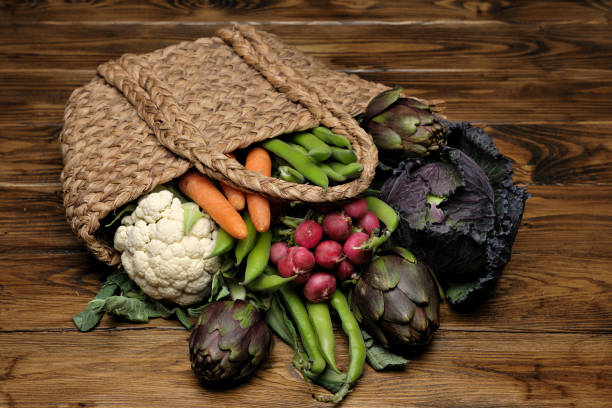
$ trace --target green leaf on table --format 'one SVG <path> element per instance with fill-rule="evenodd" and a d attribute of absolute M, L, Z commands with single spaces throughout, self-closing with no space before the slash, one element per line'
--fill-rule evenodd
<path fill-rule="evenodd" d="M 362 330 L 364 341 L 366 348 L 366 357 L 368 362 L 373 369 L 377 371 L 381 371 L 399 369 L 403 369 L 409 360 L 397 355 L 377 344 L 371 336 L 366 331 Z"/>
<path fill-rule="evenodd" d="M 148 322 L 150 318 L 157 317 L 162 317 L 163 315 L 153 303 L 141 300 L 141 299 L 122 296 L 110 296 L 105 303 L 105 311 L 110 314 L 134 322 Z"/>
<path fill-rule="evenodd" d="M 92 301 L 89 302 L 85 310 L 72 317 L 73 321 L 78 330 L 83 331 L 88 331 L 94 328 L 100 321 L 104 313 L 104 306 L 106 299 L 112 296 L 119 288 L 118 280 L 120 280 L 120 276 L 125 274 L 120 270 L 118 270 L 109 275 L 97 294 Z"/>

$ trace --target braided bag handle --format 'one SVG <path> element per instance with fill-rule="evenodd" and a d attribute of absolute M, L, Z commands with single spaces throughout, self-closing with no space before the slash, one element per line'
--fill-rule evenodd
<path fill-rule="evenodd" d="M 111 61 L 100 66 L 97 72 L 109 83 L 116 87 L 135 107 L 139 115 L 150 127 L 161 144 L 177 155 L 191 162 L 200 172 L 244 190 L 260 193 L 275 198 L 316 203 L 342 200 L 356 196 L 368 187 L 374 175 L 378 157 L 376 148 L 371 138 L 347 112 L 339 105 L 319 86 L 302 77 L 295 70 L 283 63 L 275 51 L 267 45 L 259 33 L 251 26 L 236 26 L 230 29 L 221 29 L 218 34 L 247 64 L 258 71 L 277 91 L 286 95 L 289 100 L 307 108 L 317 122 L 348 138 L 351 142 L 359 161 L 364 167 L 360 177 L 350 182 L 325 189 L 313 185 L 291 183 L 247 170 L 239 163 L 225 154 L 230 146 L 227 142 L 207 143 L 199 130 L 179 104 L 167 84 L 156 77 L 150 64 L 140 56 L 127 54 L 116 61 Z"/>

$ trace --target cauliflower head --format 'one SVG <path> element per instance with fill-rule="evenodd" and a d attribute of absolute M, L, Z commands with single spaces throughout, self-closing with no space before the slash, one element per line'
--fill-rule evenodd
<path fill-rule="evenodd" d="M 215 248 L 218 226 L 206 213 L 194 223 L 189 232 L 185 235 L 184 220 L 185 212 L 181 200 L 167 189 L 152 192 L 140 198 L 136 209 L 129 215 L 124 217 L 114 236 L 114 248 L 121 252 L 121 262 L 127 274 L 146 294 L 155 299 L 166 299 L 183 306 L 195 303 L 210 295 L 212 277 L 221 267 L 220 257 L 205 258 Z"/>

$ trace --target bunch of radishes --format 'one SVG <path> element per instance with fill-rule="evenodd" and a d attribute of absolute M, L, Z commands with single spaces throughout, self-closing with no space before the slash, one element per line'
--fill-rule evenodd
<path fill-rule="evenodd" d="M 280 275 L 284 277 L 295 277 L 293 283 L 303 286 L 303 293 L 306 299 L 315 303 L 327 300 L 335 291 L 337 280 L 357 279 L 357 267 L 368 262 L 372 256 L 372 250 L 360 248 L 371 236 L 380 230 L 380 222 L 376 215 L 368 209 L 368 204 L 365 199 L 359 198 L 345 205 L 338 211 L 333 211 L 324 215 L 321 223 L 309 218 L 299 223 L 294 232 L 295 246 L 289 247 L 285 241 L 273 243 L 270 252 L 270 262 L 276 265 Z"/>

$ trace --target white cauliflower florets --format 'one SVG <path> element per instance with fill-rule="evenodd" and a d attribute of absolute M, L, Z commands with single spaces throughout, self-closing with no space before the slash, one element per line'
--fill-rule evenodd
<path fill-rule="evenodd" d="M 184 234 L 184 210 L 180 200 L 168 189 L 150 193 L 139 200 L 137 208 L 129 215 L 124 217 L 114 236 L 114 246 L 120 253 L 123 267 L 131 279 L 148 295 L 156 299 L 167 299 L 183 306 L 195 303 L 210 295 L 212 277 L 220 267 L 220 257 L 203 259 L 215 249 L 218 227 L 214 221 L 206 214 L 195 222 L 188 233 Z"/>

